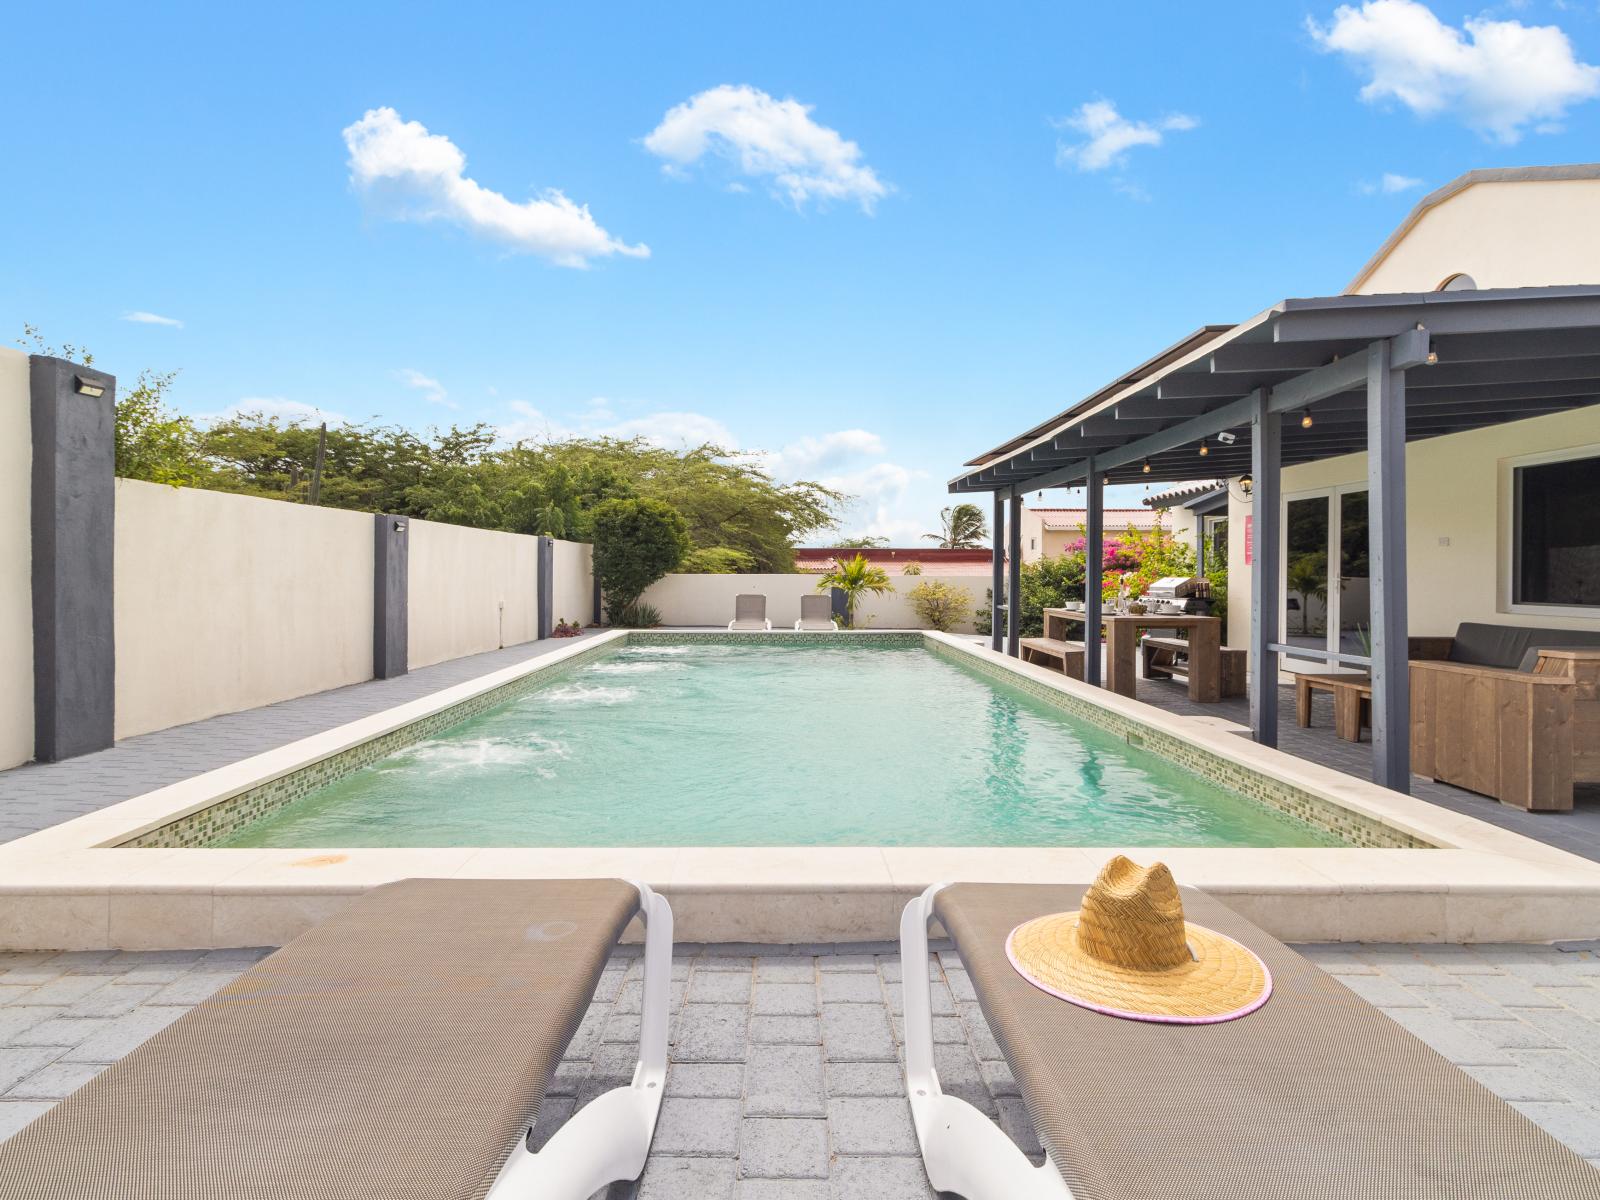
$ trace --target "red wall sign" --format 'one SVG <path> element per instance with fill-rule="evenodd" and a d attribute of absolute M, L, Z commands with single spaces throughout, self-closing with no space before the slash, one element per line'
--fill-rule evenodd
<path fill-rule="evenodd" d="M 1244 520 L 1244 560 L 1246 565 L 1253 565 L 1253 515 L 1245 515 Z"/>

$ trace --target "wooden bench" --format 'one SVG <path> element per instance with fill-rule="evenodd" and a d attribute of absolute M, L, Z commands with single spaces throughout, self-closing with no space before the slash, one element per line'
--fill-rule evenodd
<path fill-rule="evenodd" d="M 1312 691 L 1328 691 L 1333 698 L 1336 736 L 1358 743 L 1363 724 L 1370 725 L 1371 683 L 1370 676 L 1365 674 L 1326 674 L 1298 673 L 1296 677 L 1296 709 L 1298 724 L 1303 728 L 1311 725 Z"/>
<path fill-rule="evenodd" d="M 1156 679 L 1171 678 L 1187 681 L 1189 669 L 1188 657 L 1189 643 L 1183 638 L 1147 635 L 1140 641 L 1143 673 L 1145 678 Z M 1222 647 L 1220 651 L 1222 677 L 1220 694 L 1224 697 L 1245 696 L 1249 653 L 1243 649 Z"/>
<path fill-rule="evenodd" d="M 1047 666 L 1059 664 L 1059 669 L 1070 678 L 1084 680 L 1084 642 L 1040 637 L 1019 639 L 1019 653 L 1022 661 Z"/>

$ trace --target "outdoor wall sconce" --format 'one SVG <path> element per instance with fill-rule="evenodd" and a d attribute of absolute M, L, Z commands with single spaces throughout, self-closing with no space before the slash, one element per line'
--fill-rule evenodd
<path fill-rule="evenodd" d="M 404 533 L 406 529 L 406 523 L 402 520 L 395 520 L 393 523 L 393 532 L 398 533 Z"/>
<path fill-rule="evenodd" d="M 75 375 L 74 380 L 74 389 L 76 393 L 95 398 L 103 396 L 106 387 L 103 383 L 82 375 Z"/>
<path fill-rule="evenodd" d="M 1251 474 L 1247 473 L 1239 478 L 1240 489 L 1244 497 L 1249 498 L 1253 492 L 1253 478 Z"/>

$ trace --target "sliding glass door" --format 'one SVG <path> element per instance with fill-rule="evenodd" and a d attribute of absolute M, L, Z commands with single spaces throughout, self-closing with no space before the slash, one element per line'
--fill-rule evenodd
<path fill-rule="evenodd" d="M 1286 499 L 1284 522 L 1282 644 L 1318 653 L 1366 655 L 1370 625 L 1367 492 L 1364 485 L 1297 494 Z M 1329 671 L 1339 668 L 1322 657 L 1296 656 L 1292 652 L 1284 654 L 1281 667 L 1288 671 Z"/>

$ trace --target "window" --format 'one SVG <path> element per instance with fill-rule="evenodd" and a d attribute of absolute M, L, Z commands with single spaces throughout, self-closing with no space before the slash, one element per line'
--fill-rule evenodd
<path fill-rule="evenodd" d="M 1514 472 L 1513 563 L 1513 601 L 1518 604 L 1600 608 L 1600 510 L 1600 455 L 1516 467 Z"/>
<path fill-rule="evenodd" d="M 1037 549 L 1037 537 L 1030 537 L 1030 550 L 1034 550 Z"/>
<path fill-rule="evenodd" d="M 1455 273 L 1445 279 L 1436 290 L 1443 292 L 1477 290 L 1477 284 L 1470 275 L 1463 273 Z"/>

